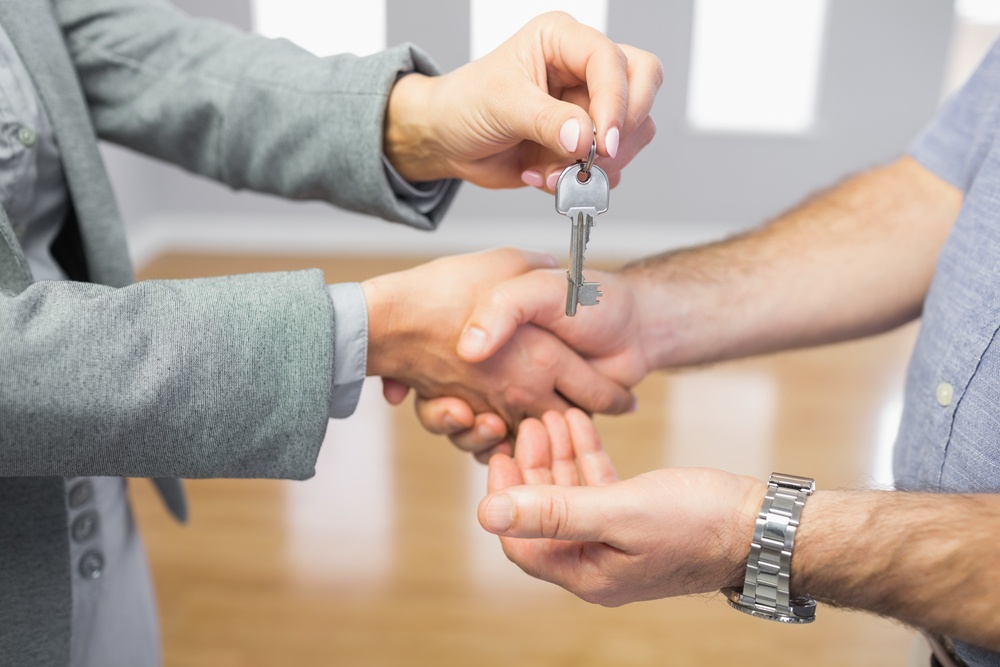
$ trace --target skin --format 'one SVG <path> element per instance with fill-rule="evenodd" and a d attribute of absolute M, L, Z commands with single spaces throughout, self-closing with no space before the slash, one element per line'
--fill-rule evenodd
<path fill-rule="evenodd" d="M 858 175 L 814 197 L 761 228 L 726 241 L 651 257 L 631 264 L 618 273 L 594 273 L 605 295 L 599 307 L 581 310 L 574 319 L 562 315 L 565 281 L 557 272 L 542 269 L 497 285 L 478 303 L 467 322 L 456 352 L 466 361 L 484 360 L 522 324 L 529 323 L 551 330 L 606 375 L 630 387 L 652 370 L 707 363 L 750 355 L 852 339 L 889 330 L 919 316 L 939 252 L 961 206 L 962 193 L 907 156 L 892 163 Z M 418 401 L 418 413 L 426 426 L 438 428 L 442 415 L 468 409 L 459 400 Z M 463 443 L 478 436 L 463 430 L 438 430 Z"/>
<path fill-rule="evenodd" d="M 628 390 L 601 374 L 552 333 L 530 325 L 523 327 L 489 359 L 473 363 L 462 361 L 453 353 L 460 331 L 474 304 L 496 283 L 536 268 L 556 265 L 554 256 L 508 248 L 479 253 L 443 258 L 406 271 L 380 276 L 362 283 L 369 314 L 368 375 L 392 376 L 415 388 L 421 396 L 457 395 L 478 410 L 496 410 L 506 423 L 515 424 L 530 414 L 539 414 L 546 409 L 566 409 L 572 404 L 582 404 L 617 413 L 629 410 L 635 401 Z"/>
<path fill-rule="evenodd" d="M 388 101 L 385 138 L 385 154 L 403 176 L 412 181 L 459 178 L 490 188 L 508 188 L 529 184 L 553 191 L 548 182 L 568 164 L 587 155 L 595 138 L 601 165 L 617 185 L 622 168 L 655 136 L 655 126 L 648 114 L 662 79 L 662 68 L 656 56 L 626 45 L 617 45 L 595 29 L 585 26 L 561 11 L 539 15 L 490 54 L 442 76 L 408 75 L 397 81 Z"/>
<path fill-rule="evenodd" d="M 589 417 L 574 409 L 521 423 L 513 458 L 499 453 L 489 461 L 488 494 L 478 508 L 479 521 L 486 530 L 498 534 L 506 555 L 529 574 L 556 583 L 588 601 L 612 607 L 631 602 L 742 586 L 754 523 L 766 486 L 763 481 L 710 469 L 662 469 L 619 482 Z M 821 601 L 893 617 L 916 627 L 993 650 L 1000 650 L 1000 630 L 995 621 L 1000 610 L 1000 579 L 996 575 L 996 535 L 1000 533 L 1000 496 L 990 495 L 927 494 L 877 491 L 819 491 L 807 500 L 796 537 L 791 580 L 792 592 L 812 595 Z"/>

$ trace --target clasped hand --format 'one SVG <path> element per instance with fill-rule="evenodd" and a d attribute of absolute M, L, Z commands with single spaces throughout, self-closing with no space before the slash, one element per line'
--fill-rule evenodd
<path fill-rule="evenodd" d="M 555 266 L 556 260 L 547 254 L 511 249 L 499 249 L 480 253 L 439 259 L 407 271 L 379 276 L 362 284 L 368 306 L 369 322 L 368 375 L 378 375 L 414 389 L 421 398 L 455 397 L 447 400 L 460 406 L 458 414 L 441 413 L 442 428 L 448 429 L 449 418 L 468 429 L 471 412 L 494 413 L 492 418 L 503 419 L 499 428 L 513 427 L 526 416 L 541 414 L 544 410 L 565 410 L 573 404 L 597 412 L 621 413 L 631 409 L 635 401 L 627 389 L 602 374 L 549 331 L 531 325 L 521 327 L 485 361 L 465 362 L 456 355 L 459 335 L 472 310 L 499 283 L 534 269 Z M 495 441 L 476 439 L 466 449 L 477 452 L 493 445 Z"/>

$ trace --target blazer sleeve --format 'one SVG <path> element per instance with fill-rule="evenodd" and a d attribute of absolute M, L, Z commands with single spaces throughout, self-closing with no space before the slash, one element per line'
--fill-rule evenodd
<path fill-rule="evenodd" d="M 400 73 L 415 71 L 434 74 L 437 68 L 418 48 L 405 44 L 365 58 L 347 54 L 321 59 L 285 40 L 274 40 L 247 34 L 217 22 L 189 17 L 161 0 L 52 0 L 99 136 L 225 183 L 235 189 L 250 189 L 296 199 L 319 199 L 349 209 L 426 229 L 434 228 L 453 197 L 458 181 L 451 181 L 442 205 L 425 214 L 395 196 L 382 163 L 384 114 L 389 92 Z"/>
<path fill-rule="evenodd" d="M 148 281 L 121 288 L 82 283 L 42 281 L 16 293 L 0 288 L 0 369 L 0 476 L 57 476 L 100 475 L 158 477 L 263 477 L 301 479 L 311 476 L 327 424 L 333 365 L 333 309 L 320 270 L 187 280 Z"/>

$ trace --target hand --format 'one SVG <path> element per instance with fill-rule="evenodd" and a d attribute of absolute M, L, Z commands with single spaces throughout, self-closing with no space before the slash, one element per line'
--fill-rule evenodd
<path fill-rule="evenodd" d="M 446 75 L 431 78 L 414 73 L 400 78 L 390 94 L 386 118 L 385 153 L 403 177 L 415 181 L 457 177 L 489 188 L 508 188 L 527 184 L 553 191 L 556 177 L 567 164 L 588 155 L 596 127 L 599 160 L 614 186 L 620 181 L 620 171 L 655 135 L 655 125 L 648 115 L 662 79 L 661 65 L 654 55 L 628 46 L 615 44 L 597 30 L 579 23 L 565 13 L 555 12 L 538 16 L 491 53 Z"/>
<path fill-rule="evenodd" d="M 587 601 L 609 606 L 676 595 L 709 592 L 742 584 L 756 515 L 766 487 L 762 481 L 708 469 L 662 469 L 619 482 L 590 419 L 579 410 L 568 410 L 565 416 L 553 413 L 521 423 L 513 458 L 500 453 L 489 460 L 488 494 L 478 506 L 479 521 L 486 530 L 498 534 L 506 556 L 530 575 L 558 584 Z"/>
<path fill-rule="evenodd" d="M 481 362 L 496 353 L 521 326 L 529 323 L 551 331 L 591 363 L 594 369 L 623 386 L 632 387 L 655 366 L 646 342 L 651 333 L 642 321 L 636 286 L 625 274 L 589 272 L 589 277 L 600 282 L 603 296 L 599 306 L 579 309 L 575 318 L 565 317 L 566 276 L 564 272 L 547 270 L 533 271 L 507 280 L 485 291 L 465 325 L 458 347 L 459 357 L 471 363 Z M 489 414 L 475 414 L 469 406 L 454 398 L 442 398 L 431 400 L 417 400 L 417 412 L 424 426 L 434 432 L 447 434 L 458 446 L 480 450 L 507 436 L 503 421 Z"/>
<path fill-rule="evenodd" d="M 512 427 L 527 415 L 536 415 L 548 409 L 565 409 L 574 403 L 587 409 L 619 413 L 630 409 L 634 400 L 627 390 L 602 375 L 551 334 L 535 326 L 522 327 L 493 357 L 480 363 L 462 362 L 455 354 L 459 333 L 475 305 L 492 285 L 526 271 L 556 264 L 552 256 L 511 249 L 501 249 L 480 253 L 440 259 L 406 271 L 378 277 L 362 283 L 368 306 L 369 326 L 368 375 L 384 376 L 416 389 L 419 397 L 453 396 L 459 398 L 477 412 L 494 412 Z M 478 444 L 467 448 L 476 452 L 484 448 Z"/>

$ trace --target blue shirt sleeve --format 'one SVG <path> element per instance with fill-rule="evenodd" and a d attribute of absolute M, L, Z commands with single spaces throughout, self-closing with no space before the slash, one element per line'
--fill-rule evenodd
<path fill-rule="evenodd" d="M 935 174 L 962 190 L 967 191 L 996 138 L 1000 105 L 1000 41 L 996 41 L 979 66 L 964 86 L 947 101 L 933 121 L 918 136 L 909 148 L 910 155 Z"/>

